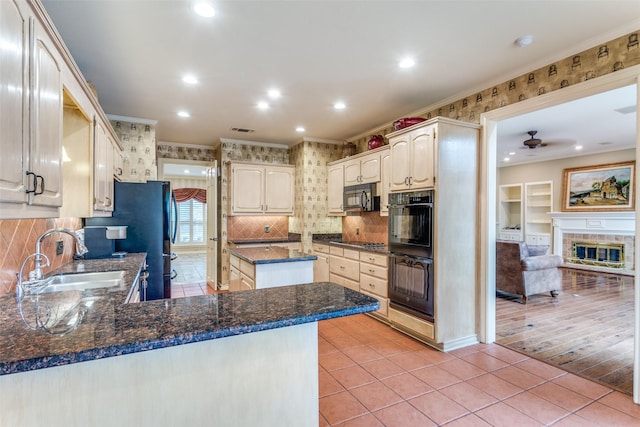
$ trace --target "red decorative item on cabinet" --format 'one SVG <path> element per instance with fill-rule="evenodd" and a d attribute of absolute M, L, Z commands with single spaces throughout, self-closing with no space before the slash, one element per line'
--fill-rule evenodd
<path fill-rule="evenodd" d="M 374 135 L 372 136 L 371 136 L 368 142 L 368 149 L 370 150 L 381 147 L 381 146 L 385 145 L 384 141 L 384 137 L 381 135 Z"/>
<path fill-rule="evenodd" d="M 426 120 L 426 119 L 418 117 L 410 117 L 406 118 L 402 118 L 397 120 L 393 123 L 393 128 L 397 131 L 424 121 Z"/>

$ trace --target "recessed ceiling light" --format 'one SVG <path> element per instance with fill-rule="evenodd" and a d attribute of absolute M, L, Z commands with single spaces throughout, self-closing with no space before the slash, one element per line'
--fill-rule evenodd
<path fill-rule="evenodd" d="M 186 174 L 190 174 L 190 170 L 189 169 L 185 169 L 184 172 Z"/>
<path fill-rule="evenodd" d="M 184 83 L 191 84 L 197 84 L 198 82 L 197 78 L 193 75 L 187 74 L 189 75 L 184 75 L 182 79 Z"/>
<path fill-rule="evenodd" d="M 414 66 L 415 65 L 415 61 L 411 58 L 406 58 L 402 60 L 398 64 L 400 68 L 410 68 Z"/>
<path fill-rule="evenodd" d="M 268 92 L 268 96 L 273 99 L 276 99 L 280 97 L 281 95 L 280 91 L 276 89 L 270 89 Z"/>
<path fill-rule="evenodd" d="M 304 127 L 300 126 L 298 126 L 297 128 L 296 126 L 296 131 L 299 132 L 305 132 L 306 129 Z"/>
<path fill-rule="evenodd" d="M 203 17 L 208 17 L 206 18 L 212 17 L 215 15 L 215 11 L 210 3 L 206 1 L 197 1 L 193 6 L 194 11 L 199 15 Z"/>
<path fill-rule="evenodd" d="M 201 173 L 202 175 L 206 175 L 207 171 L 206 170 L 202 170 Z"/>
<path fill-rule="evenodd" d="M 575 150 L 580 150 L 584 147 L 581 145 L 576 145 L 575 148 Z"/>
<path fill-rule="evenodd" d="M 190 113 L 189 113 L 185 111 L 180 111 L 176 114 L 180 117 L 187 118 L 191 116 Z"/>
<path fill-rule="evenodd" d="M 509 152 L 508 154 L 509 156 L 513 156 L 517 153 L 513 152 Z"/>
<path fill-rule="evenodd" d="M 264 110 L 269 108 L 269 104 L 267 102 L 263 101 L 259 101 L 257 104 L 257 107 L 260 109 Z"/>
<path fill-rule="evenodd" d="M 334 109 L 339 110 L 345 109 L 346 107 L 345 103 L 340 101 L 334 104 Z"/>
<path fill-rule="evenodd" d="M 507 162 L 511 159 L 509 157 L 505 157 L 503 160 L 505 162 Z"/>
<path fill-rule="evenodd" d="M 533 41 L 533 36 L 531 35 L 524 35 L 522 36 L 517 38 L 514 42 L 518 47 L 525 47 L 530 45 Z"/>

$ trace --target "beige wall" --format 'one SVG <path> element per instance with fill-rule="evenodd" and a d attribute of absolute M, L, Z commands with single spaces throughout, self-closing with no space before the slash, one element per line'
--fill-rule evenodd
<path fill-rule="evenodd" d="M 499 168 L 497 175 L 497 185 L 511 184 L 553 180 L 553 211 L 560 211 L 562 204 L 563 178 L 563 170 L 566 168 L 571 168 L 604 164 L 633 160 L 635 159 L 635 149 L 619 151 L 554 160 Z"/>

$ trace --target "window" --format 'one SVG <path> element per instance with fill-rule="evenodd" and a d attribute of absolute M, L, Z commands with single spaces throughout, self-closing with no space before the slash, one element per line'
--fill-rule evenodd
<path fill-rule="evenodd" d="M 185 201 L 177 203 L 178 222 L 176 242 L 180 244 L 202 244 L 205 242 L 206 228 L 206 204 L 193 199 Z"/>

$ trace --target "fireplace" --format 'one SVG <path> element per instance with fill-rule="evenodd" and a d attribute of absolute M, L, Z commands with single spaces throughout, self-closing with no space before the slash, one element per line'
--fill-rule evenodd
<path fill-rule="evenodd" d="M 624 251 L 624 244 L 618 244 L 591 242 L 574 241 L 572 244 L 572 256 L 567 259 L 567 262 L 585 265 L 599 266 L 613 268 L 624 268 L 625 264 Z"/>
<path fill-rule="evenodd" d="M 578 213 L 552 212 L 551 216 L 553 221 L 553 253 L 563 257 L 565 267 L 577 268 L 586 270 L 630 275 L 635 275 L 634 257 L 635 249 L 635 212 L 590 212 Z"/>

